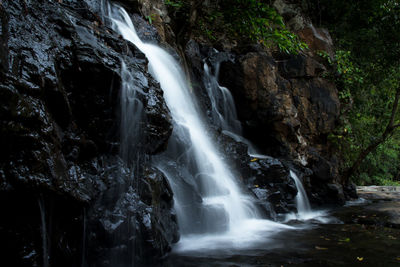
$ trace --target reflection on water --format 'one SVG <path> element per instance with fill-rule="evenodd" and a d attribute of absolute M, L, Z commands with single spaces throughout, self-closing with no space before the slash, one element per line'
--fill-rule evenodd
<path fill-rule="evenodd" d="M 257 236 L 243 237 L 243 246 L 237 245 L 241 243 L 236 239 L 234 247 L 227 236 L 226 242 L 214 243 L 212 239 L 206 240 L 198 239 L 194 236 L 179 243 L 170 255 L 161 265 L 166 267 L 193 266 L 278 266 L 346 266 L 352 265 L 375 266 L 400 266 L 400 228 L 389 228 L 384 226 L 385 215 L 375 211 L 371 212 L 366 204 L 344 207 L 334 211 L 324 211 L 310 220 L 300 221 L 295 219 L 287 223 L 290 227 L 276 232 L 266 231 Z M 246 246 L 246 239 L 256 238 L 257 244 L 250 246 Z"/>
<path fill-rule="evenodd" d="M 213 254 L 216 251 L 226 251 L 228 254 L 236 250 L 241 250 L 252 249 L 258 247 L 262 244 L 269 243 L 269 242 L 273 236 L 284 230 L 296 229 L 292 226 L 265 220 L 250 219 L 242 222 L 242 224 L 230 231 L 221 234 L 209 235 L 189 235 L 182 238 L 175 247 L 173 251 L 177 253 L 194 252 L 209 253 Z"/>

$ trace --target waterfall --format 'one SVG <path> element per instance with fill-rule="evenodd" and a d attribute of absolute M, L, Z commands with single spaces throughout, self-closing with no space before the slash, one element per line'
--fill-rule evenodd
<path fill-rule="evenodd" d="M 130 17 L 124 9 L 118 6 L 108 5 L 108 16 L 112 22 L 114 30 L 121 34 L 123 38 L 136 45 L 146 56 L 149 62 L 149 71 L 160 84 L 163 91 L 165 100 L 172 116 L 174 129 L 166 151 L 161 155 L 153 159 L 156 165 L 167 177 L 174 193 L 175 207 L 181 234 L 181 248 L 188 249 L 189 244 L 195 249 L 201 247 L 209 248 L 219 242 L 241 244 L 248 242 L 253 242 L 257 237 L 256 231 L 271 231 L 285 226 L 272 222 L 263 219 L 254 203 L 254 198 L 241 190 L 241 185 L 237 175 L 232 168 L 227 166 L 211 137 L 207 126 L 201 117 L 194 97 L 190 90 L 181 68 L 174 58 L 161 48 L 155 45 L 143 43 L 137 35 Z"/>
<path fill-rule="evenodd" d="M 296 220 L 305 221 L 312 220 L 317 221 L 321 223 L 327 223 L 331 221 L 331 218 L 327 217 L 326 211 L 320 210 L 312 210 L 306 193 L 302 183 L 294 171 L 290 170 L 290 176 L 294 181 L 298 192 L 295 199 L 297 209 L 297 213 L 291 213 L 286 215 L 285 221 Z"/>
<path fill-rule="evenodd" d="M 235 140 L 235 141 L 245 143 L 248 147 L 248 155 L 259 158 L 265 158 L 265 156 L 260 154 L 255 147 L 250 141 L 243 137 L 241 124 L 237 117 L 237 114 L 234 99 L 228 88 L 221 86 L 218 81 L 221 59 L 215 62 L 214 69 L 214 74 L 211 70 L 211 67 L 204 61 L 204 70 L 203 83 L 211 103 L 211 116 L 214 124 L 221 129 L 224 134 L 229 136 Z M 216 49 L 215 53 L 219 53 Z"/>
<path fill-rule="evenodd" d="M 41 225 L 42 248 L 43 263 L 43 267 L 47 267 L 49 266 L 48 239 L 47 234 L 46 219 L 45 206 L 44 199 L 42 195 L 39 196 L 38 202 L 40 211 Z"/>
<path fill-rule="evenodd" d="M 142 131 L 140 122 L 143 117 L 143 104 L 139 97 L 140 95 L 144 95 L 144 93 L 140 88 L 137 79 L 128 69 L 125 62 L 121 58 L 121 80 L 122 80 L 120 97 L 121 115 L 121 140 L 120 153 L 121 157 L 125 162 L 129 162 L 136 158 L 139 149 L 138 148 L 141 142 L 141 135 Z"/>
<path fill-rule="evenodd" d="M 82 244 L 81 261 L 81 267 L 83 267 L 87 266 L 86 261 L 86 246 L 87 226 L 87 215 L 86 208 L 83 208 L 83 227 L 82 240 Z"/>
<path fill-rule="evenodd" d="M 301 215 L 312 212 L 311 211 L 311 209 L 309 201 L 306 193 L 301 181 L 300 180 L 296 174 L 291 170 L 290 169 L 290 174 L 291 178 L 295 181 L 296 187 L 298 191 L 297 195 L 296 196 L 296 205 L 299 216 L 301 217 Z"/>
<path fill-rule="evenodd" d="M 243 137 L 240 125 L 240 123 L 237 118 L 235 104 L 232 96 L 229 90 L 218 83 L 218 77 L 221 61 L 216 60 L 214 67 L 215 71 L 213 75 L 207 63 L 204 63 L 204 77 L 203 82 L 211 102 L 211 112 L 214 123 L 221 129 L 223 133 L 231 137 L 236 141 L 244 143 L 248 146 L 248 153 L 251 157 L 262 159 L 268 157 L 259 153 L 254 145 L 250 141 Z M 294 172 L 290 169 L 290 176 L 294 181 L 298 192 L 295 199 L 297 210 L 297 214 L 291 213 L 286 215 L 285 221 L 294 220 L 307 220 L 314 219 L 324 223 L 328 221 L 322 217 L 326 214 L 321 211 L 312 211 L 310 205 L 308 198 L 301 181 Z"/>
<path fill-rule="evenodd" d="M 222 130 L 229 132 L 238 136 L 241 136 L 242 134 L 241 124 L 237 118 L 237 114 L 233 98 L 231 94 L 227 88 L 219 85 L 218 80 L 220 66 L 220 62 L 217 62 L 215 68 L 215 72 L 213 75 L 208 64 L 204 61 L 204 70 L 203 83 L 207 91 L 211 104 L 211 113 L 214 124 Z"/>

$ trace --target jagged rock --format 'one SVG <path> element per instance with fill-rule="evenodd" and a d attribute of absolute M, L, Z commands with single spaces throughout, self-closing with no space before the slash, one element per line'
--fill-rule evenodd
<path fill-rule="evenodd" d="M 168 143 L 168 140 L 172 132 L 172 119 L 169 113 L 168 107 L 167 107 L 162 95 L 162 91 L 157 87 L 151 87 L 148 91 L 146 95 L 146 107 L 145 111 L 146 117 L 146 122 L 145 137 L 146 135 L 145 148 L 146 152 L 150 154 L 155 154 L 158 152 L 165 150 Z"/>
<path fill-rule="evenodd" d="M 203 64 L 204 60 L 212 67 L 221 62 L 220 81 L 223 85 L 230 89 L 235 98 L 239 116 L 243 123 L 245 134 L 268 154 L 287 159 L 291 157 L 297 164 L 289 163 L 294 168 L 299 168 L 299 173 L 304 173 L 305 187 L 314 202 L 319 204 L 331 202 L 337 203 L 342 201 L 341 191 L 335 191 L 338 195 L 333 198 L 334 192 L 327 187 L 326 183 L 337 183 L 338 174 L 337 170 L 338 164 L 334 157 L 321 155 L 326 151 L 325 140 L 320 138 L 334 129 L 339 110 L 339 102 L 336 89 L 330 82 L 319 77 L 320 73 L 326 70 L 324 66 L 310 56 L 304 55 L 292 56 L 278 61 L 266 53 L 262 52 L 251 52 L 235 57 L 231 54 L 217 51 L 209 47 L 200 45 L 191 39 L 186 48 L 186 55 L 192 70 L 192 79 L 201 104 L 207 111 L 209 121 L 213 124 L 208 96 L 201 79 L 204 74 Z M 289 174 L 289 169 L 277 160 L 257 160 L 253 163 L 247 153 L 247 146 L 223 134 L 215 133 L 220 148 L 224 153 L 226 160 L 236 167 L 239 177 L 257 197 L 269 216 L 273 218 L 275 213 L 294 211 L 294 198 L 297 192 L 295 185 Z M 324 194 L 330 194 L 329 198 L 324 198 Z M 293 165 L 306 165 L 303 168 Z"/>
<path fill-rule="evenodd" d="M 289 168 L 276 158 L 265 156 L 261 159 L 257 158 L 253 158 L 248 155 L 248 148 L 246 144 L 234 140 L 230 137 L 221 133 L 217 138 L 220 150 L 224 152 L 225 160 L 231 165 L 237 167 L 233 170 L 238 172 L 236 175 L 240 177 L 240 181 L 247 187 L 250 193 L 254 194 L 255 198 L 258 199 L 258 204 L 268 218 L 276 219 L 276 213 L 283 213 L 295 210 L 294 199 L 297 193 L 296 185 L 289 175 Z"/>
<path fill-rule="evenodd" d="M 300 37 L 300 39 L 306 43 L 312 52 L 319 52 L 323 51 L 327 52 L 329 56 L 333 59 L 335 54 L 332 39 L 327 29 L 315 27 L 307 16 L 303 14 L 302 7 L 298 4 L 283 0 L 274 0 L 273 6 L 277 9 L 278 13 L 282 15 L 286 22 L 286 25 Z"/>
<path fill-rule="evenodd" d="M 148 168 L 145 173 L 145 178 L 149 186 L 148 194 L 151 194 L 151 201 L 150 205 L 152 208 L 151 224 L 153 225 L 151 229 L 154 233 L 152 238 L 162 240 L 161 247 L 157 252 L 161 256 L 170 250 L 170 244 L 178 242 L 179 236 L 177 226 L 177 221 L 175 213 L 173 210 L 173 193 L 168 181 L 164 175 L 158 170 L 152 168 Z"/>
<path fill-rule="evenodd" d="M 269 155 L 287 158 L 289 154 L 296 162 L 314 171 L 310 177 L 314 192 L 321 191 L 315 195 L 319 203 L 324 202 L 322 192 L 326 192 L 324 184 L 316 181 L 321 179 L 333 183 L 338 183 L 338 162 L 329 151 L 327 136 L 335 127 L 339 115 L 340 105 L 336 87 L 329 81 L 320 77 L 319 74 L 325 71 L 325 67 L 309 55 L 292 56 L 277 60 L 273 57 L 263 52 L 250 52 L 243 55 L 237 55 L 234 61 L 226 61 L 222 63 L 220 75 L 220 82 L 232 91 L 236 102 L 239 119 L 243 121 L 245 135 Z M 326 202 L 341 202 L 343 198 L 342 190 L 336 190 L 337 196 L 325 199 Z M 307 188 L 310 193 L 311 188 Z"/>
<path fill-rule="evenodd" d="M 286 213 L 293 210 L 295 206 L 294 199 L 297 193 L 296 185 L 291 177 L 290 177 L 288 168 L 283 165 L 280 161 L 271 157 L 268 157 L 264 159 L 258 159 L 250 163 L 250 166 L 253 172 L 254 185 L 252 189 L 255 194 L 261 188 L 266 190 L 266 197 L 268 201 L 274 209 L 276 213 Z"/>
<path fill-rule="evenodd" d="M 314 27 L 311 23 L 305 27 L 297 32 L 297 33 L 301 39 L 305 41 L 309 48 L 313 51 L 323 51 L 327 52 L 329 56 L 330 56 L 332 60 L 334 57 L 334 48 L 332 39 L 328 31 L 328 30 L 322 28 L 318 28 Z"/>
<path fill-rule="evenodd" d="M 164 150 L 172 130 L 170 114 L 163 99 L 160 87 L 147 72 L 147 62 L 144 55 L 134 46 L 123 41 L 109 29 L 101 19 L 101 14 L 91 12 L 102 8 L 92 1 L 62 1 L 9 1 L 0 3 L 1 32 L 0 49 L 1 69 L 0 99 L 1 136 L 0 191 L 2 216 L 8 218 L 0 223 L 0 230 L 3 242 L 13 245 L 1 249 L 3 261 L 6 265 L 21 266 L 36 266 L 43 265 L 42 217 L 41 210 L 45 210 L 46 229 L 48 244 L 49 261 L 52 266 L 77 266 L 87 259 L 86 251 L 102 251 L 111 257 L 118 255 L 124 261 L 135 262 L 148 252 L 161 257 L 178 238 L 176 218 L 172 210 L 172 193 L 164 177 L 155 170 L 150 170 L 144 176 L 144 163 L 151 155 Z M 128 166 L 135 166 L 135 174 L 119 157 L 119 100 L 121 56 L 131 71 L 142 78 L 136 80 L 145 94 L 141 97 L 144 107 L 143 128 L 146 139 L 142 144 L 143 150 L 139 167 L 128 162 Z M 145 204 L 135 185 L 145 183 L 147 175 L 152 179 L 150 190 L 152 203 Z M 114 234 L 122 229 L 137 229 L 148 236 L 131 234 L 118 240 Z M 95 265 L 106 264 L 111 258 L 90 258 Z M 130 257 L 129 246 L 143 247 Z"/>
<path fill-rule="evenodd" d="M 222 84 L 231 90 L 235 99 L 240 120 L 245 122 L 244 127 L 245 133 L 248 126 L 249 132 L 253 132 L 260 135 L 258 140 L 252 137 L 250 139 L 255 140 L 264 147 L 272 147 L 268 140 L 268 136 L 274 136 L 271 141 L 275 140 L 279 142 L 288 139 L 295 139 L 297 130 L 300 124 L 299 120 L 296 115 L 298 112 L 294 104 L 294 100 L 291 96 L 291 84 L 279 75 L 277 65 L 273 58 L 264 53 L 259 53 L 251 52 L 236 59 L 236 62 L 222 62 L 220 78 Z"/>
<path fill-rule="evenodd" d="M 299 78 L 303 77 L 306 78 L 317 77 L 321 73 L 326 71 L 325 66 L 321 64 L 313 58 L 301 55 L 291 57 L 287 60 L 283 60 L 278 63 L 280 73 L 283 77 L 287 79 L 294 78 Z"/>
<path fill-rule="evenodd" d="M 105 193 L 95 204 L 89 215 L 90 220 L 88 229 L 95 231 L 89 236 L 87 241 L 90 246 L 89 261 L 95 263 L 99 266 L 129 265 L 133 264 L 146 265 L 170 251 L 170 244 L 178 241 L 179 239 L 176 216 L 173 210 L 173 194 L 168 182 L 164 175 L 159 171 L 150 167 L 144 167 L 144 178 L 138 181 L 138 190 L 130 186 L 127 192 L 121 191 L 121 186 L 117 184 Z M 119 175 L 125 178 L 125 182 L 129 183 L 130 178 L 129 169 Z M 99 242 L 108 246 L 98 246 Z M 114 198 L 118 199 L 115 201 L 109 201 Z"/>

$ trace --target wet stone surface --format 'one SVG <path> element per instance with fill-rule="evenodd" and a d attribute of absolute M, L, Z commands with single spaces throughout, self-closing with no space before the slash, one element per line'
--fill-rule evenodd
<path fill-rule="evenodd" d="M 122 41 L 119 35 L 115 34 L 100 13 L 100 1 L 65 0 L 61 1 L 0 1 L 0 154 L 0 248 L 1 266 L 115 266 L 126 263 L 133 264 L 159 257 L 169 250 L 170 243 L 177 240 L 177 223 L 172 208 L 172 192 L 163 176 L 147 164 L 151 156 L 164 150 L 172 130 L 171 119 L 158 83 L 148 74 L 146 57 L 134 46 Z M 122 128 L 121 122 L 120 89 L 124 79 L 121 64 L 122 58 L 129 71 L 133 73 L 132 84 L 140 88 L 144 115 L 135 123 L 143 125 L 141 134 L 146 137 L 132 154 L 140 154 L 140 162 L 119 154 Z M 144 32 L 149 30 L 143 20 L 138 29 Z"/>

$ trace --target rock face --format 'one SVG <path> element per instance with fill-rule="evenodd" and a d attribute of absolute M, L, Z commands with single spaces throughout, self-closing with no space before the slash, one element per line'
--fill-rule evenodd
<path fill-rule="evenodd" d="M 222 63 L 220 78 L 222 84 L 230 89 L 235 97 L 238 109 L 238 115 L 244 126 L 245 135 L 269 155 L 293 160 L 301 168 L 311 169 L 311 175 L 306 179 L 310 182 L 308 188 L 314 202 L 325 203 L 335 203 L 344 201 L 343 191 L 339 185 L 338 161 L 330 147 L 327 136 L 334 130 L 340 111 L 340 104 L 336 86 L 321 75 L 326 71 L 325 66 L 318 61 L 318 57 L 312 51 L 295 56 L 286 56 L 282 58 L 258 51 L 250 51 L 250 52 L 236 56 L 234 62 L 230 61 Z"/>
<path fill-rule="evenodd" d="M 329 183 L 337 183 L 338 171 L 337 159 L 330 154 L 329 145 L 327 138 L 330 132 L 334 129 L 339 115 L 340 105 L 335 85 L 319 76 L 324 67 L 314 59 L 306 55 L 293 56 L 287 59 L 277 61 L 272 57 L 263 52 L 250 52 L 236 58 L 235 62 L 227 62 L 222 65 L 220 79 L 225 86 L 231 89 L 238 106 L 238 115 L 244 123 L 245 134 L 263 150 L 268 154 L 276 157 L 294 159 L 299 165 L 312 170 L 311 181 L 312 187 L 315 191 L 314 197 L 322 202 L 327 201 L 325 192 L 320 188 Z M 333 197 L 332 202 L 336 202 L 337 198 Z"/>
<path fill-rule="evenodd" d="M 296 171 L 303 181 L 311 202 L 315 204 L 333 204 L 344 203 L 345 196 L 340 182 L 339 171 L 339 161 L 329 143 L 328 136 L 335 129 L 340 111 L 340 102 L 335 84 L 324 78 L 329 71 L 329 66 L 325 66 L 325 61 L 317 54 L 324 50 L 328 56 L 334 56 L 334 47 L 328 31 L 313 26 L 310 20 L 301 14 L 301 9 L 293 4 L 288 4 L 283 1 L 276 1 L 274 5 L 283 16 L 289 25 L 310 48 L 297 55 L 286 55 L 256 46 L 236 47 L 231 50 L 218 53 L 206 44 L 200 44 L 192 39 L 186 44 L 185 52 L 194 86 L 205 109 L 210 109 L 209 100 L 201 79 L 204 74 L 203 65 L 204 60 L 210 64 L 220 61 L 219 83 L 230 90 L 235 100 L 238 116 L 242 124 L 244 136 L 256 145 L 262 153 L 274 157 L 269 160 L 257 160 L 251 163 L 245 149 L 234 156 L 233 162 L 247 173 L 241 176 L 253 177 L 246 181 L 250 189 L 263 199 L 274 199 L 275 211 L 279 213 L 293 209 L 293 196 L 297 194 L 291 179 L 287 177 L 289 168 Z M 278 167 L 280 174 L 269 174 Z M 240 163 L 235 159 L 241 158 Z M 279 177 L 280 181 L 272 177 Z M 249 171 L 249 166 L 254 172 Z M 212 123 L 212 118 L 208 117 Z"/>
<path fill-rule="evenodd" d="M 147 74 L 147 61 L 142 53 L 116 36 L 92 10 L 99 7 L 95 4 L 89 6 L 85 1 L 7 1 L 0 3 L 1 32 L 0 47 L 0 100 L 1 136 L 0 191 L 2 218 L 0 225 L 0 234 L 2 238 L 1 253 L 4 264 L 11 266 L 77 266 L 89 263 L 94 266 L 115 266 L 119 264 L 134 263 L 141 264 L 148 259 L 163 255 L 178 238 L 176 217 L 172 209 L 173 203 L 172 192 L 165 177 L 149 165 L 150 156 L 164 150 L 172 130 L 171 119 L 158 84 Z M 141 100 L 144 106 L 143 123 L 145 140 L 140 148 L 140 156 L 136 163 L 122 161 L 119 156 L 120 125 L 119 92 L 121 84 L 121 57 L 125 62 L 129 70 L 136 74 L 136 81 L 145 93 Z"/>

